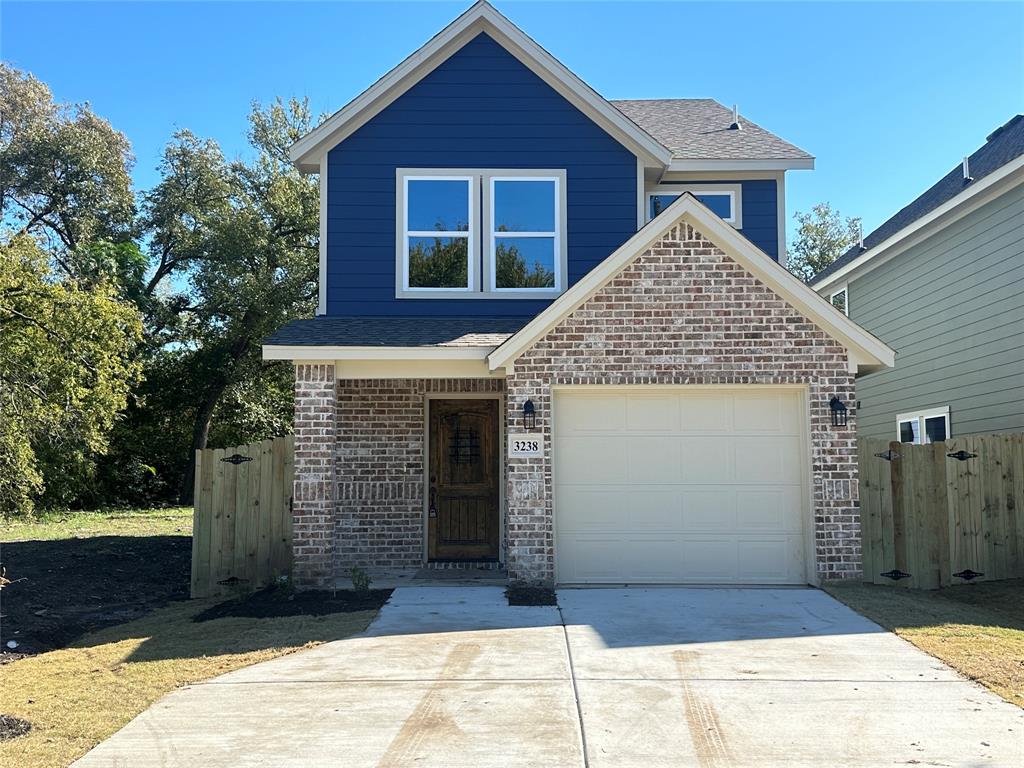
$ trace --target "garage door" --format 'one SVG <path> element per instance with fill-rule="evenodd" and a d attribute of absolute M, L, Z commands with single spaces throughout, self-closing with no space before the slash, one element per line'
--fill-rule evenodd
<path fill-rule="evenodd" d="M 802 397 L 798 390 L 765 388 L 723 389 L 664 388 L 628 389 L 611 387 L 587 390 L 556 390 L 553 439 L 557 575 L 560 583 L 805 583 L 804 532 L 808 497 Z"/>

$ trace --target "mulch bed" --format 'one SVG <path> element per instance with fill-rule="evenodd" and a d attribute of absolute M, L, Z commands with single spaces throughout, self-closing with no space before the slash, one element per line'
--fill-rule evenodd
<path fill-rule="evenodd" d="M 3 543 L 0 552 L 6 579 L 10 581 L 0 592 L 0 664 L 68 645 L 82 635 L 100 628 L 133 620 L 172 601 L 187 599 L 189 595 L 191 536 L 101 536 L 87 538 L 47 541 L 35 540 Z M 10 640 L 17 644 L 14 648 L 8 646 Z"/>
<path fill-rule="evenodd" d="M 251 594 L 241 599 L 230 600 L 217 604 L 195 616 L 192 620 L 198 622 L 227 617 L 268 618 L 306 615 L 315 616 L 380 609 L 392 594 L 392 589 L 375 589 L 363 591 L 347 590 L 318 590 L 298 592 L 272 587 Z"/>
<path fill-rule="evenodd" d="M 557 606 L 557 600 L 555 590 L 548 587 L 513 585 L 506 589 L 506 594 L 510 606 Z"/>
<path fill-rule="evenodd" d="M 29 722 L 13 716 L 4 714 L 0 714 L 0 741 L 4 741 L 12 739 L 25 734 L 31 730 L 32 726 Z"/>

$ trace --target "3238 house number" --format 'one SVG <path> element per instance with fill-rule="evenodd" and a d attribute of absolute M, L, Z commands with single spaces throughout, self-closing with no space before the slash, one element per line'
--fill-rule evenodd
<path fill-rule="evenodd" d="M 535 434 L 509 434 L 508 453 L 509 458 L 516 458 L 539 457 L 543 456 L 543 440 L 542 436 Z"/>

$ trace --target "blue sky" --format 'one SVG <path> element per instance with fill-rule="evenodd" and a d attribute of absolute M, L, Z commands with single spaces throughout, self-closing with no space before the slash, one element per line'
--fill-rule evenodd
<path fill-rule="evenodd" d="M 817 170 L 788 173 L 788 214 L 827 199 L 846 215 L 862 215 L 867 230 L 874 228 L 982 144 L 987 134 L 1024 108 L 1024 2 L 1008 3 L 592 3 L 498 2 L 494 5 L 588 83 L 608 98 L 711 97 L 739 109 L 753 120 L 817 156 Z M 245 151 L 245 118 L 252 100 L 268 101 L 277 96 L 308 96 L 315 111 L 334 112 L 469 6 L 461 3 L 67 2 L 0 2 L 0 51 L 4 60 L 45 80 L 60 100 L 86 101 L 130 138 L 138 161 L 133 176 L 140 189 L 154 184 L 159 153 L 173 131 L 181 127 L 216 139 L 230 156 Z"/>

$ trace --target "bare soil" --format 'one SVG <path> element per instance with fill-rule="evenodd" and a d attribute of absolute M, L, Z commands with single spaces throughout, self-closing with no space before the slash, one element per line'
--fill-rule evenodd
<path fill-rule="evenodd" d="M 185 535 L 103 536 L 49 540 L 12 541 L 0 545 L 0 565 L 8 582 L 0 592 L 0 664 L 26 656 L 64 647 L 89 631 L 133 620 L 172 601 L 188 599 L 192 537 Z"/>
<path fill-rule="evenodd" d="M 225 617 L 272 618 L 292 616 L 319 616 L 379 609 L 389 599 L 392 589 L 380 589 L 360 591 L 352 590 L 316 590 L 299 592 L 271 587 L 239 599 L 228 600 L 217 604 L 196 615 L 192 621 L 201 622 Z"/>

